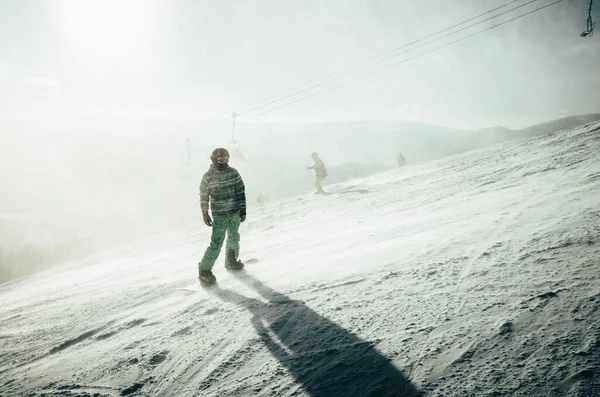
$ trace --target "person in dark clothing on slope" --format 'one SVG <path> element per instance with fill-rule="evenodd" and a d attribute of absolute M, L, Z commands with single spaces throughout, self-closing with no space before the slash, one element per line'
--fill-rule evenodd
<path fill-rule="evenodd" d="M 229 166 L 229 152 L 223 148 L 217 148 L 212 152 L 211 159 L 212 163 L 208 171 L 204 174 L 200 186 L 200 202 L 203 219 L 205 224 L 212 228 L 211 242 L 198 266 L 199 274 L 199 281 L 204 285 L 210 285 L 216 282 L 212 269 L 220 253 L 226 235 L 227 235 L 225 268 L 230 271 L 241 271 L 245 265 L 238 259 L 240 235 L 239 231 L 240 223 L 246 220 L 246 206 L 245 187 L 239 172 L 234 168 Z M 209 205 L 213 217 L 209 216 Z"/>
<path fill-rule="evenodd" d="M 315 169 L 316 177 L 315 186 L 317 190 L 316 194 L 325 194 L 322 188 L 322 184 L 323 180 L 327 177 L 327 171 L 324 163 L 319 157 L 318 153 L 314 152 L 312 155 L 312 158 L 316 165 L 307 168 L 306 170 Z"/>

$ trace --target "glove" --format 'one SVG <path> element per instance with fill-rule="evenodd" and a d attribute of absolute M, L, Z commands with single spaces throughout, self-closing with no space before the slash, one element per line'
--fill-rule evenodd
<path fill-rule="evenodd" d="M 206 225 L 210 227 L 211 225 L 212 227 L 212 220 L 208 212 L 202 212 L 203 220 Z"/>
<path fill-rule="evenodd" d="M 246 214 L 246 209 L 245 207 L 241 207 L 239 212 L 240 216 L 240 222 L 243 223 L 245 221 L 247 213 Z"/>

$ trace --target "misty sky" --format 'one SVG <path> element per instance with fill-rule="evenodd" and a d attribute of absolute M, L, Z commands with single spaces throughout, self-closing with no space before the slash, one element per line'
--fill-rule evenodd
<path fill-rule="evenodd" d="M 248 103 L 355 64 L 509 2 L 472 0 L 381 0 L 361 1 L 293 0 L 285 1 L 97 0 L 58 0 L 54 1 L 4 0 L 0 2 L 0 119 L 24 118 L 28 119 L 96 117 L 200 119 L 221 115 Z M 587 17 L 587 0 L 564 0 L 559 4 L 467 40 L 397 66 L 382 69 L 379 73 L 253 120 L 262 122 L 287 121 L 407 120 L 447 126 L 472 128 L 499 125 L 517 128 L 562 116 L 600 111 L 600 34 L 580 39 Z M 546 4 L 553 0 L 541 0 L 497 20 L 501 21 Z M 498 22 L 488 22 L 453 38 L 487 27 Z"/>

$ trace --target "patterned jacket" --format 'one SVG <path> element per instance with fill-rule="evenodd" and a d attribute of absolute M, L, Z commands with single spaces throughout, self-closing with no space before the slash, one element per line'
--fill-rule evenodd
<path fill-rule="evenodd" d="M 200 203 L 202 212 L 207 212 L 209 208 L 209 202 L 213 216 L 227 216 L 239 212 L 240 208 L 246 207 L 245 186 L 239 173 L 236 169 L 228 166 L 225 170 L 219 170 L 212 164 L 203 177 L 200 186 Z"/>

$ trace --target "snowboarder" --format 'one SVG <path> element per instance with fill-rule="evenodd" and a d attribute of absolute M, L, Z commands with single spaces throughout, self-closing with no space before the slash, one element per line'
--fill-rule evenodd
<path fill-rule="evenodd" d="M 217 148 L 212 152 L 211 159 L 212 163 L 208 171 L 204 174 L 200 186 L 200 202 L 203 219 L 205 224 L 212 228 L 211 242 L 198 266 L 199 274 L 199 281 L 204 285 L 210 285 L 216 282 L 212 269 L 220 253 L 226 234 L 227 236 L 225 266 L 228 271 L 241 271 L 245 265 L 238 259 L 240 238 L 239 231 L 240 223 L 246 220 L 246 206 L 245 187 L 242 179 L 238 171 L 228 165 L 229 159 L 229 152 L 224 148 Z M 209 214 L 209 203 L 213 218 Z"/>
<path fill-rule="evenodd" d="M 397 158 L 398 166 L 401 167 L 407 164 L 406 160 L 403 154 L 400 152 Z"/>
<path fill-rule="evenodd" d="M 316 177 L 315 186 L 317 190 L 316 194 L 325 194 L 322 188 L 322 184 L 323 180 L 327 177 L 327 171 L 324 163 L 319 157 L 317 152 L 312 153 L 312 158 L 315 163 L 314 166 L 307 167 L 307 170 L 315 169 Z"/>

